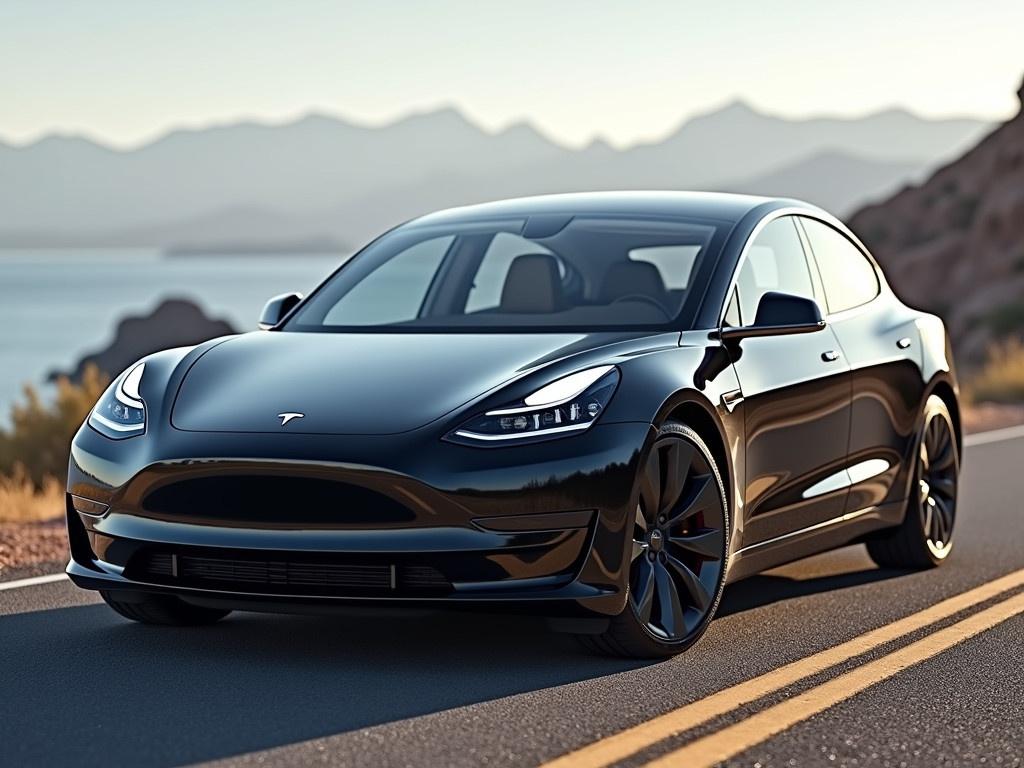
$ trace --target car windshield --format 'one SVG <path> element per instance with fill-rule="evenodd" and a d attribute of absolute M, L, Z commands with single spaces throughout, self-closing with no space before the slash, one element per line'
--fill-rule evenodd
<path fill-rule="evenodd" d="M 607 330 L 672 327 L 693 295 L 698 298 L 703 265 L 712 265 L 725 229 L 721 222 L 621 216 L 558 216 L 548 215 L 510 220 L 440 225 L 415 225 L 399 228 L 366 247 L 315 291 L 285 324 L 284 331 L 481 331 L 523 329 L 533 331 L 578 329 Z"/>

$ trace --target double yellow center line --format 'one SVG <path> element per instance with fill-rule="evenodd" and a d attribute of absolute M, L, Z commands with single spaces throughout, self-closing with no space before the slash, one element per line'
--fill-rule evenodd
<path fill-rule="evenodd" d="M 784 688 L 1024 585 L 1024 568 L 836 646 L 791 663 L 569 753 L 545 764 L 542 768 L 605 768 L 668 739 L 776 692 Z M 692 741 L 647 764 L 651 766 L 686 766 L 692 768 L 715 765 L 900 672 L 1024 612 L 1024 592 L 995 604 L 956 623 L 726 727 Z"/>

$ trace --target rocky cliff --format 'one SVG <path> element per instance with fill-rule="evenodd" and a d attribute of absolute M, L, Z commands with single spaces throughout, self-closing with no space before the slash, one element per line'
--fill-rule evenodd
<path fill-rule="evenodd" d="M 939 169 L 921 185 L 906 188 L 884 202 L 864 208 L 850 219 L 850 225 L 882 263 L 896 292 L 910 304 L 944 316 L 953 336 L 958 361 L 970 367 L 982 360 L 990 343 L 1011 335 L 1024 335 L 1024 85 L 1018 93 L 1023 106 L 1017 115 L 991 132 L 961 158 Z"/>

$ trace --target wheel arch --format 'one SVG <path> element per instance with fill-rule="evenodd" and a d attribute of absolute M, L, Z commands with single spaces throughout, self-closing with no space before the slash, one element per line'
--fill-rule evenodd
<path fill-rule="evenodd" d="M 730 524 L 735 527 L 736 493 L 735 468 L 728 449 L 728 443 L 725 428 L 717 411 L 701 394 L 695 391 L 684 390 L 677 393 L 664 404 L 654 422 L 655 427 L 659 427 L 667 421 L 675 420 L 693 428 L 703 439 L 718 465 L 728 496 Z"/>
<path fill-rule="evenodd" d="M 943 373 L 937 373 L 926 384 L 917 407 L 917 411 L 914 420 L 916 434 L 913 438 L 912 453 L 908 454 L 908 461 L 913 461 L 912 457 L 917 454 L 929 399 L 934 395 L 940 398 L 948 409 L 953 422 L 954 434 L 958 455 L 962 457 L 963 443 L 961 416 L 955 379 L 951 380 Z M 906 499 L 912 491 L 911 487 L 913 476 L 912 463 L 908 463 L 901 471 L 901 478 L 893 482 L 900 487 L 902 492 L 901 498 Z"/>
<path fill-rule="evenodd" d="M 951 416 L 953 423 L 958 455 L 962 457 L 963 453 L 963 433 L 961 412 L 957 392 L 952 382 L 941 376 L 937 376 L 926 390 L 921 406 L 922 413 L 929 397 L 934 394 L 943 400 Z"/>

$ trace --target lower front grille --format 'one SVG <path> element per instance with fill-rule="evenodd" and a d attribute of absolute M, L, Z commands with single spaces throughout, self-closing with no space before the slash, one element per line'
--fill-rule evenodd
<path fill-rule="evenodd" d="M 138 556 L 138 562 L 130 565 L 131 577 L 157 582 L 202 588 L 230 588 L 234 590 L 299 595 L 305 594 L 338 596 L 371 594 L 388 595 L 435 593 L 440 594 L 450 592 L 452 585 L 439 570 L 430 566 L 387 563 L 346 562 L 338 560 L 323 561 L 291 558 L 286 555 L 272 558 L 226 557 L 167 552 L 157 552 Z"/>
<path fill-rule="evenodd" d="M 416 515 L 411 509 L 389 497 L 371 489 L 338 481 L 315 477 L 268 475 L 229 475 L 182 478 L 159 486 L 144 495 L 143 508 L 148 514 L 162 519 L 212 525 L 256 524 L 260 527 L 300 528 L 402 527 L 415 521 Z"/>

